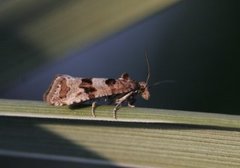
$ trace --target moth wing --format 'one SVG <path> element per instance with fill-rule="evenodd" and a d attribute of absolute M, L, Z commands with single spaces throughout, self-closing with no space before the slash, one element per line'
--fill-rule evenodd
<path fill-rule="evenodd" d="M 136 88 L 136 82 L 135 82 L 131 80 L 125 80 L 128 78 L 120 78 L 116 80 L 115 79 L 97 78 L 77 78 L 67 75 L 57 75 L 50 86 L 46 93 L 44 95 L 44 100 L 50 104 L 57 106 L 67 105 L 71 105 L 76 103 L 80 103 L 97 98 L 119 94 L 128 92 Z"/>

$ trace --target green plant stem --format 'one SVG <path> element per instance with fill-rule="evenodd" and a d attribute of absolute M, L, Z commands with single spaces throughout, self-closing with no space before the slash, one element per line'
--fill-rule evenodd
<path fill-rule="evenodd" d="M 66 107 L 54 107 L 38 101 L 2 100 L 0 102 L 0 156 L 4 155 L 4 151 L 13 151 L 29 153 L 29 157 L 37 153 L 38 154 L 45 155 L 50 158 L 56 156 L 67 158 L 72 162 L 80 158 L 92 159 L 118 165 L 131 165 L 153 167 L 167 167 L 171 168 L 176 167 L 216 167 L 220 168 L 229 167 L 240 167 L 240 117 L 231 115 L 218 114 L 195 112 L 141 108 L 121 108 L 118 112 L 118 120 L 112 119 L 112 112 L 113 106 L 99 106 L 96 110 L 96 118 L 91 117 L 91 107 L 84 107 L 73 109 Z M 38 160 L 34 162 L 42 163 Z M 58 163 L 62 164 L 63 160 Z M 98 166 L 101 166 L 100 161 Z"/>
<path fill-rule="evenodd" d="M 117 121 L 128 120 L 132 121 L 158 122 L 179 123 L 192 124 L 203 125 L 220 126 L 233 127 L 240 128 L 240 116 L 234 115 L 228 115 L 212 113 L 195 112 L 175 110 L 154 109 L 148 108 L 137 108 L 122 107 L 118 112 L 118 117 Z M 112 118 L 112 111 L 115 106 L 97 106 L 96 113 L 97 117 L 95 118 L 91 116 L 91 106 L 83 105 L 72 109 L 67 106 L 58 107 L 47 105 L 46 103 L 37 101 L 10 100 L 9 100 L 0 99 L 0 115 L 23 116 L 39 117 L 64 118 L 82 119 L 97 120 L 111 120 L 115 121 L 116 120 Z"/>

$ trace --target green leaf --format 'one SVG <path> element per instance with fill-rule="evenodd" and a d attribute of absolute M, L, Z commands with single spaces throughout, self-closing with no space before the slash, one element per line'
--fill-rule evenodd
<path fill-rule="evenodd" d="M 71 109 L 67 107 L 58 107 L 50 106 L 42 102 L 35 101 L 5 100 L 1 99 L 0 104 L 0 156 L 9 157 L 27 157 L 30 165 L 33 158 L 38 159 L 33 162 L 41 165 L 43 157 L 49 162 L 55 160 L 55 164 L 59 166 L 64 163 L 71 167 L 76 164 L 95 167 L 104 166 L 115 167 L 113 166 L 138 167 L 143 166 L 152 167 L 240 167 L 240 116 L 196 112 L 192 112 L 172 110 L 164 110 L 144 108 L 133 108 L 123 107 L 118 112 L 118 120 L 112 119 L 112 112 L 113 106 L 99 106 L 96 110 L 97 118 L 91 116 L 91 107 L 87 106 Z"/>

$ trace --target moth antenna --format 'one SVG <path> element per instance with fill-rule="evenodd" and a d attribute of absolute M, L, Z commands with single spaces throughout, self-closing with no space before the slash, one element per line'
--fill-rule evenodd
<path fill-rule="evenodd" d="M 150 77 L 150 65 L 147 53 L 147 48 L 145 51 L 145 55 L 147 66 L 148 71 L 146 81 L 146 86 L 148 86 L 148 84 Z"/>
<path fill-rule="evenodd" d="M 163 80 L 165 81 L 160 81 L 156 82 L 149 86 L 149 88 L 153 86 L 155 86 L 166 83 L 175 83 L 177 81 L 173 80 Z"/>

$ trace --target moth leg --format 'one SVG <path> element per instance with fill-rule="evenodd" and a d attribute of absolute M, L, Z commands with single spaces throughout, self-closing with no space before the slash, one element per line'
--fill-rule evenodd
<path fill-rule="evenodd" d="M 92 102 L 92 109 L 91 113 L 92 111 L 92 116 L 95 117 L 96 117 L 95 112 L 96 106 L 96 102 L 94 102 L 96 101 Z"/>
<path fill-rule="evenodd" d="M 134 96 L 135 95 L 132 95 L 128 98 L 127 102 L 128 100 L 128 106 L 132 108 L 136 106 L 134 104 L 136 100 Z"/>
<path fill-rule="evenodd" d="M 128 93 L 122 97 L 116 100 L 116 104 L 117 103 L 113 110 L 113 118 L 117 119 L 117 111 L 120 107 L 120 106 L 122 103 L 123 102 L 129 98 L 133 93 L 132 91 Z"/>
<path fill-rule="evenodd" d="M 117 119 L 117 111 L 120 107 L 121 103 L 119 103 L 114 107 L 113 112 L 113 118 L 116 119 Z"/>

